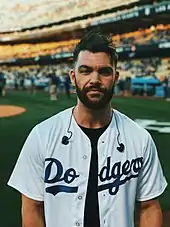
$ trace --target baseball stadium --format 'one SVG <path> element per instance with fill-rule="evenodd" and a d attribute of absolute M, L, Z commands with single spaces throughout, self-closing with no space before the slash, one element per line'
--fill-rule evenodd
<path fill-rule="evenodd" d="M 118 55 L 118 62 L 117 69 L 121 75 L 114 89 L 114 95 L 112 99 L 112 107 L 122 112 L 149 131 L 156 144 L 160 160 L 168 185 L 165 191 L 159 198 L 163 213 L 164 223 L 163 227 L 170 227 L 170 101 L 170 0 L 95 0 L 91 1 L 85 0 L 67 0 L 63 1 L 53 0 L 14 0 L 10 2 L 1 0 L 0 5 L 0 149 L 1 153 L 0 164 L 0 187 L 1 203 L 0 212 L 1 216 L 0 227 L 21 227 L 21 196 L 17 191 L 7 186 L 7 182 L 15 165 L 25 140 L 31 130 L 35 125 L 65 109 L 75 105 L 77 100 L 75 89 L 69 79 L 69 71 L 73 66 L 73 51 L 77 43 L 89 31 L 101 31 L 105 34 L 110 35 L 115 44 Z"/>

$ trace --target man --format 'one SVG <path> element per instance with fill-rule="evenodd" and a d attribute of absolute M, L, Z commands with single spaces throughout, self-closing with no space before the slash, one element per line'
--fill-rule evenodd
<path fill-rule="evenodd" d="M 118 111 L 112 108 L 110 103 L 113 95 L 113 89 L 118 78 L 118 72 L 116 71 L 117 55 L 112 40 L 99 33 L 92 33 L 86 35 L 80 42 L 75 49 L 74 54 L 74 68 L 70 72 L 71 81 L 75 85 L 77 93 L 77 105 L 58 114 L 37 125 L 31 132 L 24 145 L 14 170 L 8 184 L 18 190 L 22 193 L 22 218 L 24 227 L 69 227 L 76 226 L 95 227 L 104 226 L 111 227 L 115 226 L 120 227 L 134 227 L 134 217 L 136 201 L 138 205 L 139 227 L 162 227 L 162 216 L 160 207 L 157 197 L 162 194 L 167 185 L 165 178 L 164 178 L 154 142 L 149 134 L 145 129 L 141 128 L 129 118 Z"/>
<path fill-rule="evenodd" d="M 168 94 L 168 78 L 165 76 L 164 76 L 161 82 L 163 87 L 164 93 L 164 98 L 166 101 Z"/>
<path fill-rule="evenodd" d="M 170 75 L 168 76 L 167 77 L 167 96 L 166 101 L 170 101 Z"/>
<path fill-rule="evenodd" d="M 5 90 L 6 82 L 6 78 L 4 74 L 5 73 L 0 72 L 0 96 L 4 97 L 6 94 L 6 88 Z"/>
<path fill-rule="evenodd" d="M 68 98 L 71 98 L 70 91 L 70 85 L 71 83 L 69 75 L 65 75 L 64 78 L 65 80 L 64 81 L 65 93 Z"/>
<path fill-rule="evenodd" d="M 58 76 L 53 73 L 52 73 L 49 75 L 50 79 L 50 100 L 52 101 L 56 101 L 57 99 L 57 90 L 60 83 L 60 80 Z"/>

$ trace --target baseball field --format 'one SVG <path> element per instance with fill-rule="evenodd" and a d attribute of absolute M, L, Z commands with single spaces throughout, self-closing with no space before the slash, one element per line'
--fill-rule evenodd
<path fill-rule="evenodd" d="M 68 100 L 63 94 L 59 95 L 57 102 L 51 102 L 47 93 L 39 93 L 32 95 L 25 91 L 20 91 L 16 92 L 12 91 L 7 93 L 6 97 L 0 99 L 0 107 L 5 105 L 10 106 L 16 106 L 24 108 L 25 112 L 15 116 L 5 117 L 2 113 L 2 108 L 0 108 L 0 152 L 0 199 L 1 203 L 0 208 L 0 227 L 21 227 L 20 209 L 21 211 L 20 195 L 14 190 L 6 186 L 7 181 L 18 157 L 21 148 L 29 132 L 34 125 L 68 107 L 75 105 L 76 101 L 76 96 L 72 94 L 72 98 Z M 161 99 L 141 98 L 133 97 L 114 97 L 112 103 L 113 107 L 121 111 L 133 119 L 140 119 L 140 122 L 148 127 L 156 143 L 159 153 L 159 155 L 167 181 L 170 182 L 170 102 L 167 102 Z M 160 198 L 161 206 L 164 212 L 170 210 L 170 184 L 165 193 Z M 170 219 L 169 224 L 166 222 L 166 227 L 170 226 Z"/>

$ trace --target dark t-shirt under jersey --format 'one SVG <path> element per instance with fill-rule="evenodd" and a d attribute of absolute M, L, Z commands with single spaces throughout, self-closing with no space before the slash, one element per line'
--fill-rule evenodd
<path fill-rule="evenodd" d="M 84 217 L 84 227 L 100 227 L 99 211 L 98 198 L 98 153 L 97 146 L 98 140 L 99 138 L 106 129 L 107 128 L 109 124 L 104 127 L 96 129 L 85 128 L 81 126 L 80 127 L 83 131 L 89 138 L 91 142 L 91 147 L 92 149 L 90 166 L 89 177 L 87 191 L 85 204 Z"/>

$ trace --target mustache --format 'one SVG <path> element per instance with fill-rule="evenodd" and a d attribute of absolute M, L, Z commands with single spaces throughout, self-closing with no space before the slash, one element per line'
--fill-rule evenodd
<path fill-rule="evenodd" d="M 94 85 L 89 87 L 84 88 L 85 93 L 86 92 L 90 91 L 94 89 L 98 90 L 102 92 L 105 92 L 106 89 L 101 87 L 102 86 L 98 86 Z"/>

